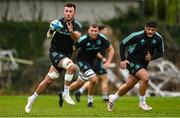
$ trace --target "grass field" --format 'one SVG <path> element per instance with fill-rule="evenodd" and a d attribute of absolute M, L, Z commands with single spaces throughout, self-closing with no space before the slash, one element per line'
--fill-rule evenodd
<path fill-rule="evenodd" d="M 108 112 L 106 106 L 107 108 L 107 103 L 103 102 L 100 96 L 95 96 L 94 99 L 94 107 L 92 108 L 88 108 L 87 105 L 86 96 L 82 96 L 81 98 L 81 102 L 79 103 L 76 102 L 76 105 L 73 106 L 66 103 L 65 102 L 62 108 L 59 108 L 58 103 L 58 96 L 39 96 L 33 105 L 32 111 L 28 114 L 25 113 L 24 110 L 26 103 L 27 96 L 0 96 L 0 117 L 122 117 L 120 116 L 127 117 L 180 117 L 180 97 L 150 97 L 148 98 L 148 102 L 153 108 L 153 110 L 148 112 L 143 111 L 138 108 L 138 97 L 123 97 L 116 102 L 114 109 L 112 112 Z"/>

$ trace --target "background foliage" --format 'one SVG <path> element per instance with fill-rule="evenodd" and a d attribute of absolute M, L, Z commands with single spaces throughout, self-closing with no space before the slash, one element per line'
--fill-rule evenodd
<path fill-rule="evenodd" d="M 0 34 L 0 48 L 4 50 L 9 49 L 16 49 L 17 52 L 19 57 L 27 59 L 36 59 L 42 56 L 43 56 L 43 46 L 44 40 L 46 37 L 46 33 L 48 29 L 48 23 L 42 22 L 21 22 L 7 21 L 3 21 L 5 22 L 0 22 L 1 33 Z"/>

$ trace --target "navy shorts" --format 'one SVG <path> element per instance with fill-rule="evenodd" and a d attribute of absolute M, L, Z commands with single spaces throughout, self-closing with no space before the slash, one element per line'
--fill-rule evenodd
<path fill-rule="evenodd" d="M 135 60 L 129 60 L 130 64 L 127 65 L 127 69 L 128 69 L 130 74 L 135 75 L 135 73 L 139 71 L 140 69 L 145 68 L 146 69 L 148 64 L 146 63 L 140 63 L 139 61 Z"/>
<path fill-rule="evenodd" d="M 56 51 L 53 51 L 49 53 L 49 58 L 53 66 L 61 73 L 64 69 L 65 68 L 62 68 L 58 67 L 59 62 L 66 57 L 65 55 L 60 52 Z"/>
<path fill-rule="evenodd" d="M 81 80 L 86 81 L 87 81 L 91 78 L 90 77 L 95 75 L 94 68 L 92 68 L 92 63 L 90 63 L 86 61 L 78 61 L 78 65 L 80 69 L 79 75 Z"/>
<path fill-rule="evenodd" d="M 94 64 L 93 62 L 93 67 L 96 74 L 98 75 L 102 75 L 107 73 L 107 72 L 104 67 L 103 64 L 102 60 L 98 59 L 95 59 Z"/>

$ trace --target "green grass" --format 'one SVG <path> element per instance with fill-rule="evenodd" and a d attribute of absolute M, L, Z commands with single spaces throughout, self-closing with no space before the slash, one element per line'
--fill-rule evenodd
<path fill-rule="evenodd" d="M 180 97 L 150 97 L 148 98 L 148 102 L 153 108 L 153 110 L 148 112 L 140 110 L 138 107 L 138 97 L 123 97 L 116 102 L 114 109 L 112 112 L 108 112 L 106 106 L 107 108 L 107 103 L 104 103 L 101 98 L 101 96 L 95 96 L 94 99 L 94 107 L 92 108 L 88 108 L 87 105 L 87 99 L 86 95 L 81 97 L 81 102 L 79 103 L 76 102 L 76 105 L 73 106 L 66 103 L 65 102 L 62 108 L 59 108 L 58 103 L 58 96 L 39 96 L 33 105 L 32 111 L 28 114 L 25 113 L 24 110 L 26 103 L 27 96 L 0 96 L 0 117 L 121 117 L 119 116 L 128 117 L 180 117 Z"/>

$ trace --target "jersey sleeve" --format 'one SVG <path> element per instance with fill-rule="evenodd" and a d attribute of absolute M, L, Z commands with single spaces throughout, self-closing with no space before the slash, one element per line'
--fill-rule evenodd
<path fill-rule="evenodd" d="M 99 33 L 99 35 L 101 38 L 105 49 L 109 48 L 110 44 L 110 43 L 105 35 L 101 33 Z"/>
<path fill-rule="evenodd" d="M 163 56 L 164 50 L 164 42 L 162 37 L 159 37 L 159 41 L 157 47 L 154 51 L 152 56 L 152 60 L 156 59 Z"/>
<path fill-rule="evenodd" d="M 121 61 L 126 60 L 125 52 L 126 48 L 127 47 L 132 44 L 137 42 L 138 38 L 137 37 L 137 33 L 135 32 L 136 33 L 131 33 L 130 35 L 123 39 L 119 46 L 119 50 L 121 59 Z"/>
<path fill-rule="evenodd" d="M 76 49 L 79 49 L 85 42 L 86 37 L 87 39 L 87 35 L 82 35 L 84 36 L 81 36 L 77 42 L 76 41 L 74 45 Z"/>
<path fill-rule="evenodd" d="M 82 32 L 82 26 L 79 21 L 78 22 L 75 18 L 74 23 L 75 23 L 73 31 L 74 30 L 75 31 Z"/>

